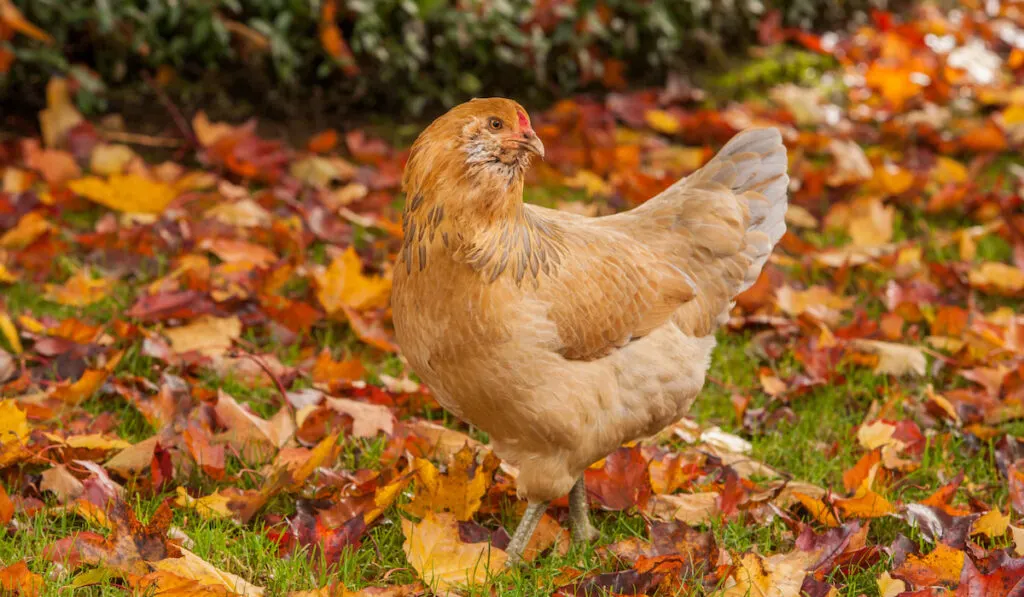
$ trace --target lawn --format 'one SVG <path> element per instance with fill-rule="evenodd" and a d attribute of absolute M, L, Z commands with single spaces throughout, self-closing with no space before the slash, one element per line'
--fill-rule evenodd
<path fill-rule="evenodd" d="M 739 92 L 729 74 L 707 82 L 708 96 L 698 102 L 639 90 L 596 100 L 579 96 L 530 113 L 549 155 L 528 174 L 527 201 L 595 216 L 628 209 L 700 166 L 735 132 L 752 124 L 779 126 L 790 150 L 790 227 L 757 284 L 741 296 L 722 330 L 704 389 L 689 417 L 659 435 L 621 448 L 586 473 L 597 542 L 570 544 L 565 502 L 552 504 L 523 567 L 503 570 L 504 549 L 525 505 L 515 497 L 515 470 L 489 457 L 486 435 L 443 412 L 398 354 L 387 309 L 393 261 L 402 237 L 400 175 L 408 147 L 384 130 L 328 130 L 294 148 L 240 123 L 211 123 L 201 113 L 188 122 L 197 142 L 155 149 L 182 132 L 169 123 L 164 137 L 130 136 L 59 102 L 40 117 L 48 138 L 7 138 L 0 151 L 0 594 L 29 595 L 414 595 L 452 591 L 470 595 L 882 595 L 996 595 L 1024 585 L 1024 454 L 1016 435 L 1024 431 L 1024 228 L 1020 50 L 974 36 L 999 65 L 991 79 L 950 65 L 921 39 L 937 27 L 934 16 L 897 28 L 867 28 L 826 47 L 796 39 L 833 68 L 813 79 L 755 81 Z M 734 78 L 760 71 L 747 65 Z"/>

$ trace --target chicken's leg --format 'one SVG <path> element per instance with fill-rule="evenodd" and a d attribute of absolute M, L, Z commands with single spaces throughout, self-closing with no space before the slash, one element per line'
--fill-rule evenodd
<path fill-rule="evenodd" d="M 508 557 L 505 567 L 512 567 L 518 565 L 522 560 L 522 555 L 538 524 L 547 509 L 547 502 L 529 502 L 521 520 L 514 533 L 506 550 Z"/>
<path fill-rule="evenodd" d="M 583 475 L 581 475 L 573 486 L 569 494 L 569 515 L 572 537 L 573 541 L 579 543 L 588 542 L 598 538 L 599 533 L 590 521 L 588 498 Z"/>

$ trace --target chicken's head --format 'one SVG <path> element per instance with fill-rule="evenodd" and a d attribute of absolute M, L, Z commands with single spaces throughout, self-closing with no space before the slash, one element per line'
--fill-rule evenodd
<path fill-rule="evenodd" d="M 453 167 L 478 177 L 489 178 L 506 186 L 511 182 L 522 177 L 534 154 L 543 157 L 544 147 L 531 125 L 525 109 L 515 101 L 502 98 L 473 99 L 457 106 L 435 120 L 419 137 L 413 147 L 413 154 L 418 155 L 417 166 L 421 168 L 446 170 Z"/>

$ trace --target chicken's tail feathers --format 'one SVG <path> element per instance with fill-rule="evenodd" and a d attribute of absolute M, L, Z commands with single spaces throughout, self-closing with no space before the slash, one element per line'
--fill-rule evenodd
<path fill-rule="evenodd" d="M 735 196 L 746 204 L 750 217 L 746 235 L 746 246 L 744 250 L 750 264 L 737 293 L 742 292 L 754 284 L 773 249 L 786 231 L 785 216 L 787 209 L 787 191 L 789 183 L 787 154 L 779 130 L 775 128 L 756 128 L 744 131 L 734 136 L 712 160 L 705 168 L 710 180 L 729 187 Z"/>

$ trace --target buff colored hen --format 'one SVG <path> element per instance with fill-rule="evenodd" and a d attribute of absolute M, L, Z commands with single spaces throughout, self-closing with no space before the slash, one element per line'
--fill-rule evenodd
<path fill-rule="evenodd" d="M 397 339 L 408 362 L 446 409 L 488 433 L 497 455 L 519 467 L 518 492 L 529 504 L 508 548 L 511 562 L 518 561 L 549 501 L 569 493 L 571 527 L 575 541 L 594 538 L 582 476 L 587 467 L 629 441 L 652 435 L 684 415 L 704 384 L 717 326 L 726 320 L 735 296 L 753 284 L 784 231 L 788 181 L 786 151 L 777 129 L 752 129 L 736 135 L 708 164 L 635 209 L 608 217 L 590 218 L 523 203 L 524 173 L 533 157 L 545 154 L 524 109 L 513 101 L 497 98 L 467 101 L 438 118 L 415 140 L 404 175 L 404 243 L 395 268 L 392 308 Z"/>

